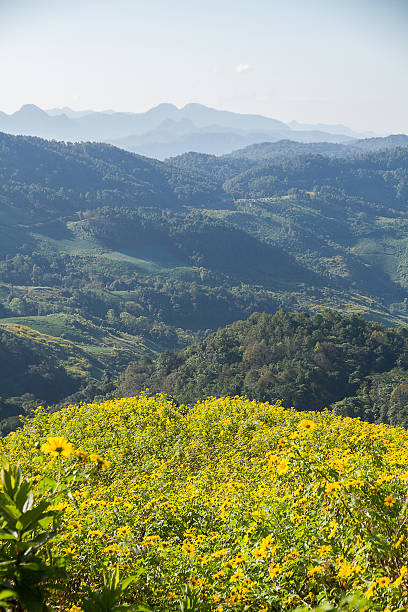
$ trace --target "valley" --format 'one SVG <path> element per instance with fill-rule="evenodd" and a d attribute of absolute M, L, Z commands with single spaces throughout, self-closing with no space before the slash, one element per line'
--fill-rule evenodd
<path fill-rule="evenodd" d="M 251 147 L 225 157 L 190 153 L 161 162 L 132 154 L 109 145 L 90 143 L 67 144 L 33 138 L 0 134 L 1 183 L 0 188 L 0 323 L 4 345 L 14 345 L 14 355 L 21 341 L 31 350 L 32 362 L 15 366 L 20 374 L 36 366 L 43 381 L 49 376 L 42 346 L 48 345 L 49 358 L 62 365 L 68 382 L 62 393 L 54 394 L 52 385 L 5 390 L 2 397 L 4 428 L 14 427 L 18 413 L 38 403 L 57 406 L 70 401 L 88 401 L 116 393 L 120 377 L 130 363 L 158 357 L 164 351 L 181 350 L 195 341 L 200 341 L 219 328 L 257 312 L 274 313 L 278 310 L 323 313 L 329 308 L 395 327 L 406 323 L 408 316 L 407 237 L 408 148 L 398 146 L 402 139 L 368 139 L 345 155 L 343 145 L 336 158 L 326 150 L 340 145 L 301 145 L 289 142 Z M 4 363 L 11 355 L 3 353 Z"/>

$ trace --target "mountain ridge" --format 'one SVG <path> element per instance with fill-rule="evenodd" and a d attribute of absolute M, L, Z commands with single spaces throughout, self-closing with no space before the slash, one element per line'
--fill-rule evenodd
<path fill-rule="evenodd" d="M 303 125 L 301 130 L 293 130 L 291 126 L 277 119 L 261 115 L 240 113 L 212 108 L 198 103 L 189 103 L 180 108 L 170 103 L 162 103 L 141 113 L 90 110 L 74 111 L 68 107 L 46 111 L 33 104 L 26 104 L 12 114 L 0 113 L 0 130 L 15 135 L 20 134 L 67 141 L 102 141 L 121 146 L 127 150 L 161 159 L 192 150 L 207 153 L 225 154 L 243 146 L 266 140 L 279 140 L 283 138 L 289 138 L 303 142 L 313 142 L 319 140 L 326 140 L 330 142 L 347 142 L 362 135 L 346 129 L 343 135 L 335 125 L 334 132 L 310 129 Z M 176 122 L 187 120 L 191 122 L 190 129 L 186 130 L 184 139 L 170 132 L 158 138 L 155 130 L 159 130 L 162 123 L 169 120 Z"/>
<path fill-rule="evenodd" d="M 317 154 L 336 157 L 349 157 L 364 153 L 379 151 L 383 151 L 400 147 L 408 146 L 408 135 L 400 134 L 393 134 L 386 137 L 372 137 L 358 140 L 354 140 L 347 144 L 322 142 L 304 143 L 286 139 L 274 142 L 261 142 L 236 150 L 231 153 L 224 156 L 226 158 L 244 158 L 252 160 L 287 159 L 299 155 L 304 155 Z"/>
<path fill-rule="evenodd" d="M 274 313 L 279 309 L 318 312 L 329 308 L 350 313 L 356 312 L 394 327 L 408 321 L 408 271 L 406 241 L 408 222 L 408 146 L 346 157 L 310 154 L 300 156 L 289 142 L 289 159 L 253 159 L 190 153 L 162 162 L 137 155 L 104 143 L 66 143 L 0 133 L 0 319 L 11 333 L 0 335 L 0 352 L 19 354 L 19 331 L 24 331 L 24 343 L 33 360 L 27 367 L 42 378 L 61 376 L 67 383 L 67 395 L 57 399 L 34 386 L 26 398 L 25 365 L 16 358 L 21 383 L 3 393 L 0 408 L 11 419 L 39 402 L 92 400 L 110 390 L 114 379 L 137 354 L 146 359 L 167 350 L 179 349 L 221 327 L 259 312 Z M 53 348 L 61 337 L 76 345 L 62 347 L 68 364 L 74 357 L 83 374 L 73 380 L 62 371 L 52 373 L 53 356 L 46 359 L 27 327 L 54 338 L 48 349 L 60 362 L 62 358 Z M 383 383 L 390 386 L 402 377 L 395 371 Z M 89 365 L 81 367 L 82 356 Z"/>

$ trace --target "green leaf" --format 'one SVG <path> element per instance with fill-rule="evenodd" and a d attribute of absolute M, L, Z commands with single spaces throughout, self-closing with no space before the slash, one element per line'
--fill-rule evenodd
<path fill-rule="evenodd" d="M 140 568 L 137 573 L 125 579 L 121 582 L 121 587 L 122 591 L 126 590 L 130 584 L 134 583 L 139 579 L 141 575 L 145 573 L 145 569 Z"/>
<path fill-rule="evenodd" d="M 12 557 L 12 558 L 9 559 L 5 561 L 1 561 L 0 564 L 0 572 L 4 571 L 2 570 L 7 570 L 7 571 L 15 565 L 16 561 L 16 559 Z"/>
<path fill-rule="evenodd" d="M 35 587 L 31 588 L 24 584 L 16 586 L 16 590 L 18 594 L 18 598 L 24 609 L 30 612 L 43 612 L 44 607 L 43 600 L 41 593 L 39 589 Z"/>
<path fill-rule="evenodd" d="M 55 516 L 53 511 L 46 512 L 46 510 L 49 506 L 49 503 L 46 501 L 42 501 L 36 506 L 27 512 L 23 514 L 20 520 L 25 530 L 34 523 L 36 523 L 40 518 L 44 518 L 47 516 Z"/>
<path fill-rule="evenodd" d="M 31 491 L 31 487 L 32 487 L 31 483 L 27 480 L 22 482 L 22 483 L 16 493 L 14 498 L 17 506 L 20 509 L 24 511 L 25 509 L 24 507 L 31 498 L 31 505 L 33 501 L 33 497 Z M 30 495 L 31 492 L 31 497 Z"/>
<path fill-rule="evenodd" d="M 3 589 L 5 590 L 0 591 L 0 600 L 13 597 L 15 598 L 16 596 L 16 592 L 12 590 L 8 589 Z"/>
<path fill-rule="evenodd" d="M 34 498 L 31 489 L 26 496 L 20 495 L 20 490 L 18 494 L 17 493 L 16 502 L 17 506 L 22 508 L 21 509 L 23 513 L 25 513 L 30 510 L 33 506 L 34 502 Z M 21 507 L 19 501 L 18 501 L 17 497 L 23 500 L 26 497 L 24 503 Z"/>
<path fill-rule="evenodd" d="M 58 484 L 54 479 L 50 478 L 43 478 L 36 486 L 36 491 L 41 494 L 42 494 L 46 492 L 51 492 L 53 493 L 56 489 L 58 485 Z"/>
<path fill-rule="evenodd" d="M 0 530 L 0 540 L 6 540 L 17 539 L 18 537 L 18 533 L 16 530 L 4 528 Z"/>
<path fill-rule="evenodd" d="M 22 514 L 20 510 L 14 505 L 10 504 L 3 504 L 0 499 L 0 513 L 4 518 L 7 522 L 11 522 L 14 526 L 16 520 L 18 520 Z"/>
<path fill-rule="evenodd" d="M 56 534 L 56 532 L 45 532 L 38 535 L 32 539 L 22 542 L 24 548 L 31 550 L 35 550 L 45 544 L 53 538 Z"/>
<path fill-rule="evenodd" d="M 125 605 L 116 607 L 112 610 L 115 612 L 123 611 L 134 612 L 154 612 L 149 607 L 142 605 L 130 604 L 132 605 Z"/>

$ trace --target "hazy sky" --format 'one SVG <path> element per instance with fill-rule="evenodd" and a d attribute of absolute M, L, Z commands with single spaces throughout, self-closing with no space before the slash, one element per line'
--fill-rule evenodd
<path fill-rule="evenodd" d="M 408 131 L 408 0 L 172 0 L 0 0 L 0 110 L 11 113 L 27 102 L 45 108 L 67 105 L 75 109 L 107 109 L 140 112 L 161 102 L 171 102 L 181 107 L 190 101 L 244 113 L 260 113 L 286 121 L 344 123 L 356 129 L 392 133 Z"/>

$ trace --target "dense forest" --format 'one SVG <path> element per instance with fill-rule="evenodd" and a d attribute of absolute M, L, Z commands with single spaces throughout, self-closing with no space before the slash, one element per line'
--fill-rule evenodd
<path fill-rule="evenodd" d="M 326 142 L 309 142 L 307 143 L 290 140 L 281 140 L 277 142 L 262 142 L 250 145 L 241 149 L 234 151 L 224 157 L 231 158 L 241 158 L 253 160 L 279 159 L 277 160 L 289 159 L 295 156 L 317 154 L 332 157 L 353 157 L 359 154 L 388 150 L 408 145 L 408 136 L 403 134 L 386 136 L 385 138 L 375 137 L 365 139 L 357 140 L 347 144 Z"/>
<path fill-rule="evenodd" d="M 393 326 L 405 323 L 408 317 L 408 252 L 407 247 L 408 149 L 398 137 L 361 142 L 352 155 L 341 153 L 342 145 L 283 143 L 255 145 L 227 157 L 190 153 L 162 162 L 138 156 L 106 144 L 88 143 L 73 144 L 0 134 L 0 353 L 5 372 L 14 369 L 14 383 L 1 386 L 1 417 L 14 424 L 16 415 L 38 403 L 58 405 L 66 401 L 90 400 L 113 392 L 117 380 L 128 364 L 143 358 L 154 360 L 161 354 L 169 355 L 205 338 L 220 328 L 259 312 L 272 314 L 281 309 L 296 312 L 314 312 L 329 309 L 352 313 Z M 348 406 L 335 408 L 363 414 L 369 392 L 353 401 L 364 379 L 357 385 L 335 396 L 326 396 L 322 389 L 318 407 L 344 400 Z M 369 375 L 388 375 L 387 390 L 402 375 L 397 362 Z M 257 384 L 248 382 L 243 391 L 261 398 Z M 30 375 L 31 370 L 41 372 L 37 381 Z M 204 384 L 202 393 L 215 392 Z M 366 146 L 379 149 L 367 154 Z M 22 350 L 28 359 L 17 357 Z"/>
<path fill-rule="evenodd" d="M 408 426 L 408 329 L 404 327 L 389 329 L 368 321 L 357 315 L 345 315 L 330 310 L 316 315 L 279 311 L 274 315 L 253 313 L 247 321 L 239 321 L 219 330 L 201 342 L 197 342 L 182 351 L 166 352 L 153 362 L 146 358 L 130 364 L 122 377 L 118 391 L 119 396 L 134 396 L 148 386 L 150 391 L 167 393 L 179 403 L 193 403 L 199 399 L 214 395 L 246 395 L 250 398 L 273 403 L 280 399 L 287 405 L 303 410 L 331 408 L 343 416 L 360 417 L 364 420 Z"/>

